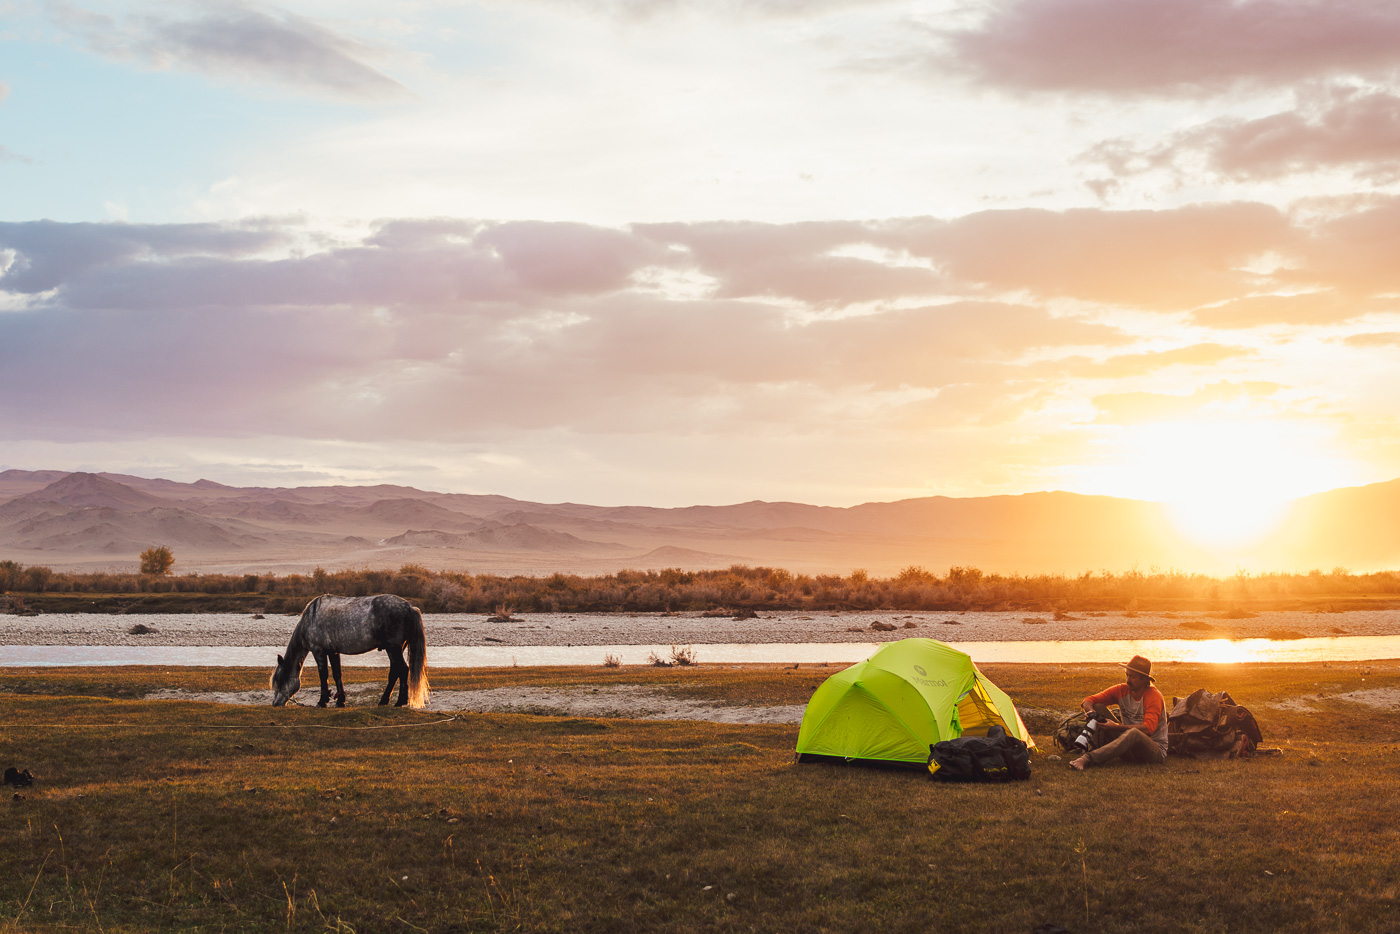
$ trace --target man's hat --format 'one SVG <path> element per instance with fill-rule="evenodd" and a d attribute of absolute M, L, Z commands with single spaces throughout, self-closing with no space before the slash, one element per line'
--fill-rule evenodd
<path fill-rule="evenodd" d="M 1137 673 L 1147 677 L 1149 681 L 1155 682 L 1155 678 L 1150 674 L 1151 668 L 1151 661 L 1141 655 L 1135 655 L 1131 660 L 1122 666 L 1128 671 Z"/>

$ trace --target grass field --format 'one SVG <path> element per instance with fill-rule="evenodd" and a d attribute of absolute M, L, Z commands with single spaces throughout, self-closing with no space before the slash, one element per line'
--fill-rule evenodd
<path fill-rule="evenodd" d="M 1164 694 L 1226 689 L 1254 711 L 1280 758 L 1240 762 L 1170 761 L 1164 768 L 1108 767 L 1082 775 L 1048 759 L 1047 714 L 1029 720 L 1042 741 L 1030 782 L 999 786 L 944 786 L 912 773 L 792 763 L 796 727 L 578 719 L 525 715 L 452 715 L 399 709 L 252 708 L 136 699 L 149 689 L 231 690 L 265 687 L 267 672 L 223 669 L 0 669 L 0 764 L 32 769 L 38 782 L 0 805 L 0 931 L 185 931 L 1020 931 L 1051 921 L 1071 931 L 1396 931 L 1400 830 L 1395 815 L 1400 767 L 1400 716 L 1341 699 L 1274 707 L 1307 695 L 1400 688 L 1400 663 L 1336 665 L 1160 666 Z M 832 669 L 703 666 L 693 669 L 603 668 L 436 670 L 434 688 L 637 683 L 719 704 L 801 703 Z M 989 665 L 983 669 L 1025 708 L 1069 711 L 1084 694 L 1118 679 L 1115 666 Z M 374 679 L 376 672 L 349 669 L 350 681 Z"/>

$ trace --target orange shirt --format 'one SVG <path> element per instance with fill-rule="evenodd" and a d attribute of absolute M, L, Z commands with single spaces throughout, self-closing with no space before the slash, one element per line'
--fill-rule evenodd
<path fill-rule="evenodd" d="M 1140 698 L 1134 697 L 1126 683 L 1120 683 L 1101 692 L 1085 698 L 1085 703 L 1110 705 L 1117 704 L 1124 710 L 1121 700 L 1126 694 L 1130 701 L 1137 701 L 1143 706 L 1143 717 L 1141 723 L 1128 722 L 1130 718 L 1125 714 L 1124 719 L 1125 725 L 1134 726 L 1140 725 L 1150 736 L 1156 733 L 1164 715 L 1164 698 L 1155 685 L 1149 683 Z"/>

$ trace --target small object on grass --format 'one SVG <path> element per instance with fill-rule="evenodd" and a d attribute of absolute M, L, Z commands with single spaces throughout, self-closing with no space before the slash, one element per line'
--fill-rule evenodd
<path fill-rule="evenodd" d="M 733 902 L 737 897 L 736 893 L 731 892 L 726 895 L 726 901 Z"/>
<path fill-rule="evenodd" d="M 137 623 L 128 629 L 128 634 L 135 635 L 141 635 L 153 633 L 157 631 L 143 624 Z"/>
<path fill-rule="evenodd" d="M 709 891 L 713 889 L 713 885 L 707 885 L 702 887 L 702 891 Z"/>
<path fill-rule="evenodd" d="M 3 780 L 3 784 L 18 787 L 25 787 L 32 786 L 34 780 L 31 772 L 27 769 L 21 771 L 14 767 L 10 767 L 5 770 Z"/>

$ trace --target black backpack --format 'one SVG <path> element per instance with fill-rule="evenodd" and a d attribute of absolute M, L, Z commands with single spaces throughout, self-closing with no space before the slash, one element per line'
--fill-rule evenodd
<path fill-rule="evenodd" d="M 1029 779 L 1030 767 L 1028 748 L 1025 743 L 1006 734 L 1004 727 L 993 725 L 986 736 L 965 736 L 931 745 L 929 769 L 934 780 L 953 782 L 992 782 Z"/>

